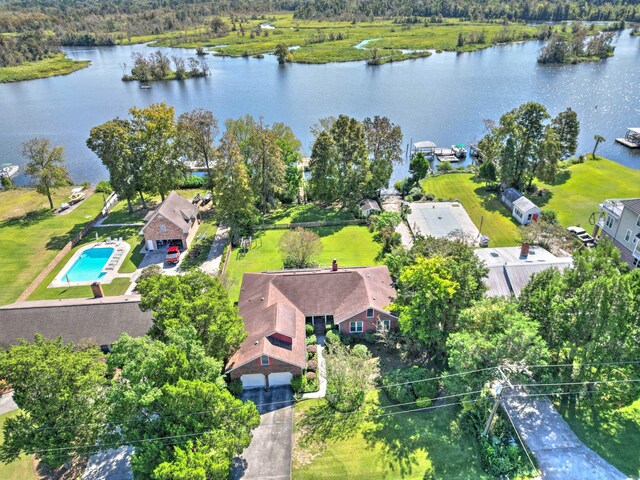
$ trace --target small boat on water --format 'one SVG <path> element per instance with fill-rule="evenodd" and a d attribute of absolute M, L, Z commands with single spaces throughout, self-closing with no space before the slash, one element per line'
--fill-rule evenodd
<path fill-rule="evenodd" d="M 454 155 L 459 158 L 465 158 L 467 154 L 467 151 L 464 145 L 461 144 L 451 145 L 451 151 L 452 149 Z"/>
<path fill-rule="evenodd" d="M 138 87 L 141 89 L 151 89 L 151 85 L 147 84 L 142 84 Z"/>
<path fill-rule="evenodd" d="M 8 177 L 9 179 L 13 179 L 19 172 L 19 165 L 4 164 L 0 166 L 0 178 L 3 177 Z"/>
<path fill-rule="evenodd" d="M 624 138 L 616 138 L 615 141 L 631 149 L 640 148 L 640 128 L 635 128 L 631 127 L 627 129 L 627 132 Z"/>

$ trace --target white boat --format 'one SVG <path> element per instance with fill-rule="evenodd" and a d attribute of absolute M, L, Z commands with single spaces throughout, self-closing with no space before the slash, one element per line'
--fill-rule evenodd
<path fill-rule="evenodd" d="M 467 151 L 464 145 L 460 144 L 456 144 L 458 145 L 453 145 L 452 144 L 451 149 L 456 157 L 461 158 L 465 158 L 467 154 Z"/>
<path fill-rule="evenodd" d="M 7 177 L 10 179 L 14 178 L 19 172 L 19 166 L 15 165 L 13 165 L 5 164 L 0 167 L 0 178 L 3 177 Z"/>

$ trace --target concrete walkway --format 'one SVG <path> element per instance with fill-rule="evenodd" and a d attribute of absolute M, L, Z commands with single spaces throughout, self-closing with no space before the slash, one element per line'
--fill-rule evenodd
<path fill-rule="evenodd" d="M 207 260 L 200 266 L 201 270 L 211 275 L 217 275 L 220 269 L 220 265 L 222 261 L 222 256 L 225 247 L 228 242 L 228 238 L 229 228 L 221 225 L 219 225 L 212 243 Z"/>
<path fill-rule="evenodd" d="M 302 395 L 302 399 L 307 399 L 324 398 L 326 395 L 327 386 L 326 373 L 326 365 L 324 357 L 325 341 L 325 336 L 317 336 L 317 347 L 318 373 L 319 385 L 319 390 L 315 392 L 306 393 Z"/>
<path fill-rule="evenodd" d="M 104 217 L 97 222 L 94 226 L 95 227 L 106 227 L 104 228 L 111 227 L 142 227 L 146 224 L 142 223 L 120 223 L 108 224 L 110 223 L 105 224 L 104 222 L 110 217 L 107 215 L 108 216 Z"/>
<path fill-rule="evenodd" d="M 402 201 L 399 195 L 388 195 L 383 198 L 383 203 L 382 208 L 386 211 L 391 211 L 400 214 L 401 210 Z M 396 228 L 396 232 L 400 233 L 402 243 L 405 248 L 410 249 L 413 242 L 413 236 L 407 224 L 403 220 Z"/>
<path fill-rule="evenodd" d="M 502 406 L 509 415 L 522 439 L 535 457 L 542 472 L 542 478 L 546 480 L 623 480 L 627 477 L 580 441 L 562 417 L 555 409 L 549 399 L 545 397 L 526 397 L 523 390 L 513 390 L 509 388 L 503 394 L 501 401 Z"/>
<path fill-rule="evenodd" d="M 18 409 L 18 407 L 13 400 L 13 392 L 0 396 L 0 415 L 2 415 Z"/>

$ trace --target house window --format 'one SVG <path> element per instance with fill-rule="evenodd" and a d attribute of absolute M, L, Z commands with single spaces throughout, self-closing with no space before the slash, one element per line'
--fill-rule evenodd
<path fill-rule="evenodd" d="M 165 225 L 163 224 L 162 223 L 159 227 L 160 234 L 161 233 L 166 233 L 167 231 L 167 229 Z"/>
<path fill-rule="evenodd" d="M 532 217 L 532 214 L 528 214 L 527 220 L 530 221 L 531 221 Z"/>
<path fill-rule="evenodd" d="M 366 318 L 373 318 L 374 316 L 374 309 L 372 308 L 368 308 L 366 312 Z"/>
<path fill-rule="evenodd" d="M 262 355 L 260 358 L 260 360 L 261 366 L 265 366 L 269 365 L 269 357 L 265 355 Z"/>
<path fill-rule="evenodd" d="M 311 316 L 306 316 L 305 318 L 305 322 L 308 324 L 313 324 L 313 317 Z"/>
<path fill-rule="evenodd" d="M 332 326 L 333 324 L 333 315 L 326 315 L 325 320 L 325 325 L 328 326 Z"/>
<path fill-rule="evenodd" d="M 629 241 L 631 237 L 631 232 L 632 234 L 631 230 L 628 229 L 626 232 L 625 237 L 625 242 L 629 242 Z"/>
<path fill-rule="evenodd" d="M 363 332 L 363 322 L 361 321 L 356 321 L 354 322 L 350 322 L 350 333 L 359 333 Z"/>
<path fill-rule="evenodd" d="M 515 208 L 514 212 L 516 216 L 520 217 L 520 219 L 523 215 L 523 212 L 521 211 L 517 208 Z"/>
<path fill-rule="evenodd" d="M 614 224 L 614 218 L 610 216 L 607 216 L 606 221 L 605 223 L 607 228 L 612 229 Z"/>
<path fill-rule="evenodd" d="M 391 321 L 387 319 L 382 319 L 384 320 L 379 321 L 377 325 L 378 329 L 378 331 L 383 331 L 381 330 L 388 331 L 389 331 L 391 327 Z"/>
<path fill-rule="evenodd" d="M 634 258 L 632 263 L 633 267 L 639 267 L 640 265 L 640 259 L 636 258 Z"/>
<path fill-rule="evenodd" d="M 640 216 L 639 216 L 636 222 L 636 226 L 640 227 Z"/>

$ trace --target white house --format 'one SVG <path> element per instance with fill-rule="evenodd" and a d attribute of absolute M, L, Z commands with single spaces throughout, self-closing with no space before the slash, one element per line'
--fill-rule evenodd
<path fill-rule="evenodd" d="M 522 225 L 526 225 L 532 222 L 537 221 L 540 216 L 541 212 L 540 208 L 535 205 L 532 201 L 523 196 L 513 202 L 512 216 Z"/>
<path fill-rule="evenodd" d="M 358 205 L 360 210 L 363 217 L 368 217 L 372 214 L 380 214 L 381 210 L 377 201 L 373 199 L 365 199 L 360 201 Z"/>

